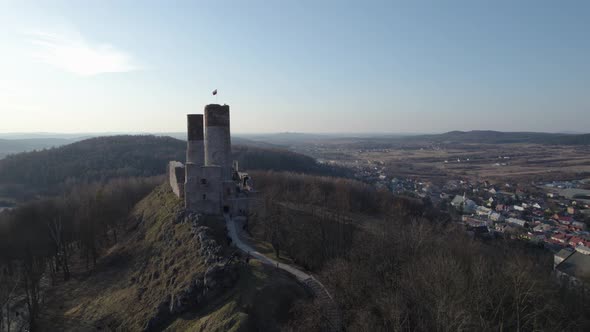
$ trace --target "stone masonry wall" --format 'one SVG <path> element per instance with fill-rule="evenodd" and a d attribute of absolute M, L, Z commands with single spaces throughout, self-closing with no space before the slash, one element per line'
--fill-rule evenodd
<path fill-rule="evenodd" d="M 185 174 L 184 165 L 177 161 L 170 161 L 168 167 L 168 172 L 167 170 L 170 185 L 175 195 L 180 198 L 184 198 L 184 192 Z"/>

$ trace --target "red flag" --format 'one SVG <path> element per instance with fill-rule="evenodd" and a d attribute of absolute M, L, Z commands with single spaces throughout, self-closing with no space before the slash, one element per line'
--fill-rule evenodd
<path fill-rule="evenodd" d="M 217 89 L 215 89 L 214 91 L 213 89 L 212 95 L 217 95 Z"/>

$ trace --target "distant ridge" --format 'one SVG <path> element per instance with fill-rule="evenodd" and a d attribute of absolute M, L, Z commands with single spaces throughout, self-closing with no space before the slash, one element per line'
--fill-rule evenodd
<path fill-rule="evenodd" d="M 249 140 L 254 141 L 265 142 L 273 144 L 287 146 L 293 144 L 315 143 L 321 141 L 355 141 L 372 142 L 386 145 L 407 142 L 418 142 L 425 141 L 441 143 L 475 143 L 486 144 L 528 143 L 535 144 L 566 145 L 586 145 L 590 144 L 590 133 L 581 134 L 577 133 L 554 133 L 532 132 L 505 132 L 490 130 L 459 131 L 457 130 L 439 134 L 398 134 L 394 133 L 354 134 L 347 133 L 339 134 L 302 133 L 290 132 L 270 134 L 253 134 L 245 135 Z"/>
<path fill-rule="evenodd" d="M 29 151 L 38 150 L 54 147 L 57 147 L 74 142 L 74 139 L 58 138 L 28 138 L 24 139 L 0 139 L 0 159 L 9 154 L 11 154 Z"/>
<path fill-rule="evenodd" d="M 31 192 L 51 192 L 68 183 L 92 182 L 125 177 L 146 177 L 164 174 L 169 160 L 185 161 L 186 142 L 171 137 L 146 135 L 137 136 L 131 135 L 122 135 L 91 138 L 56 148 L 10 155 L 0 161 L 0 198 L 2 194 L 2 186 L 20 186 Z M 266 170 L 285 171 L 323 175 L 341 175 L 338 169 L 318 163 L 314 158 L 282 149 L 253 146 L 234 145 L 232 158 L 239 161 L 241 170 Z M 5 195 L 11 197 L 11 192 Z"/>
<path fill-rule="evenodd" d="M 526 132 L 504 132 L 488 130 L 476 130 L 472 131 L 451 131 L 443 134 L 421 135 L 406 137 L 407 140 L 430 140 L 438 142 L 457 143 L 482 143 L 497 144 L 520 143 L 546 144 L 555 145 L 586 145 L 590 144 L 590 134 L 574 134 L 552 133 Z"/>

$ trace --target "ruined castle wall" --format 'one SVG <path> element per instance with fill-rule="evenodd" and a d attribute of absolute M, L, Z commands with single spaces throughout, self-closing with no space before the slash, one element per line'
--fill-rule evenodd
<path fill-rule="evenodd" d="M 205 129 L 204 133 L 205 149 L 205 166 L 220 166 L 222 169 L 222 180 L 231 180 L 231 149 L 230 124 L 229 105 L 224 105 L 209 104 L 205 107 L 204 122 Z"/>
<path fill-rule="evenodd" d="M 186 168 L 185 202 L 185 206 L 188 210 L 195 211 L 206 214 L 222 214 L 222 168 L 218 166 L 199 166 L 191 163 L 187 163 Z"/>
<path fill-rule="evenodd" d="M 168 170 L 167 170 L 169 182 L 173 192 L 177 197 L 182 198 L 184 197 L 185 173 L 184 165 L 177 161 L 170 161 L 168 165 Z"/>
<path fill-rule="evenodd" d="M 247 216 L 248 212 L 262 207 L 263 205 L 263 200 L 258 197 L 255 193 L 250 193 L 247 195 L 242 196 L 242 195 L 231 198 L 225 203 L 229 205 L 231 213 L 235 216 L 239 216 L 243 215 Z"/>

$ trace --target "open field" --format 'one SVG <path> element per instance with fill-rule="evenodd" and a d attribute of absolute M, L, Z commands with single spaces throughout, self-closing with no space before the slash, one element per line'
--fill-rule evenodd
<path fill-rule="evenodd" d="M 590 145 L 547 145 L 527 143 L 488 144 L 466 143 L 445 144 L 426 142 L 397 142 L 389 144 L 376 143 L 366 139 L 359 141 L 351 139 L 342 139 L 303 144 L 290 145 L 293 150 L 314 156 L 323 162 L 342 165 L 362 171 L 396 177 L 412 177 L 442 182 L 447 179 L 454 178 L 497 180 L 529 180 L 543 181 L 586 178 L 590 175 Z"/>

